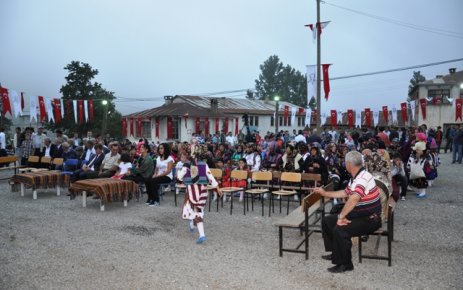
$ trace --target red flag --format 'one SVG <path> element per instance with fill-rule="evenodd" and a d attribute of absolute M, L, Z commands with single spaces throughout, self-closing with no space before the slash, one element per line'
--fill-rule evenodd
<path fill-rule="evenodd" d="M 321 35 L 323 29 L 331 22 L 329 21 L 325 22 L 318 22 L 316 26 L 317 26 L 318 36 L 320 36 L 320 33 Z"/>
<path fill-rule="evenodd" d="M 402 103 L 401 104 L 401 109 L 402 115 L 403 125 L 407 125 L 406 124 L 408 121 L 408 107 L 406 102 Z"/>
<path fill-rule="evenodd" d="M 138 117 L 137 128 L 137 133 L 138 137 L 142 137 L 142 118 L 140 117 Z"/>
<path fill-rule="evenodd" d="M 78 108 L 79 123 L 84 123 L 84 103 L 83 105 L 84 101 L 82 100 L 77 100 Z"/>
<path fill-rule="evenodd" d="M 200 131 L 200 117 L 196 117 L 195 124 L 195 133 L 199 133 Z"/>
<path fill-rule="evenodd" d="M 71 120 L 72 118 L 72 101 L 70 100 L 66 100 L 66 118 L 67 120 Z"/>
<path fill-rule="evenodd" d="M 298 115 L 303 115 L 305 111 L 304 108 L 300 107 L 299 109 L 298 107 Z"/>
<path fill-rule="evenodd" d="M 370 108 L 365 108 L 365 124 L 367 127 L 371 127 L 371 112 Z"/>
<path fill-rule="evenodd" d="M 94 117 L 94 107 L 93 100 L 88 100 L 88 112 L 89 120 L 92 121 Z"/>
<path fill-rule="evenodd" d="M 60 100 L 55 98 L 52 102 L 53 106 L 53 110 L 55 118 L 55 122 L 58 123 L 61 121 L 61 105 Z"/>
<path fill-rule="evenodd" d="M 463 99 L 459 98 L 458 97 L 455 101 L 456 113 L 455 117 L 455 121 L 459 120 L 458 119 L 462 120 L 462 111 Z"/>
<path fill-rule="evenodd" d="M 40 121 L 42 122 L 46 117 L 46 112 L 44 100 L 43 96 L 38 96 L 39 103 L 40 115 Z"/>
<path fill-rule="evenodd" d="M 354 116 L 353 111 L 354 110 L 350 109 L 347 111 L 347 115 L 348 123 L 349 128 L 352 128 L 354 123 Z"/>
<path fill-rule="evenodd" d="M 318 117 L 317 110 L 312 110 L 311 119 L 312 117 L 312 119 L 310 123 L 312 123 L 312 121 L 316 123 L 318 121 Z"/>
<path fill-rule="evenodd" d="M 389 117 L 388 106 L 382 106 L 383 115 L 384 119 L 387 124 L 389 123 Z"/>
<path fill-rule="evenodd" d="M 9 98 L 8 91 L 6 88 L 0 88 L 0 92 L 2 97 L 2 112 L 4 116 L 8 111 L 12 116 L 11 106 Z"/>
<path fill-rule="evenodd" d="M 134 136 L 135 135 L 134 128 L 134 118 L 130 118 L 130 130 L 129 134 L 130 136 Z"/>
<path fill-rule="evenodd" d="M 225 118 L 224 121 L 224 133 L 227 134 L 228 132 L 228 124 L 229 126 L 228 122 L 229 122 L 228 118 Z"/>
<path fill-rule="evenodd" d="M 284 121 L 285 119 L 284 123 L 287 123 L 288 122 L 289 110 L 289 106 L 285 105 L 284 108 Z"/>
<path fill-rule="evenodd" d="M 187 113 L 184 114 L 184 121 L 186 130 L 187 128 L 187 123 L 189 114 Z"/>
<path fill-rule="evenodd" d="M 219 119 L 220 118 L 216 117 L 215 124 L 215 132 L 218 132 L 219 130 Z"/>
<path fill-rule="evenodd" d="M 159 117 L 156 117 L 155 120 L 155 137 L 158 138 L 159 138 L 160 132 L 159 134 L 160 128 L 160 121 Z"/>
<path fill-rule="evenodd" d="M 330 91 L 329 76 L 329 66 L 332 64 L 322 64 L 323 76 L 324 89 L 325 95 L 325 99 L 328 100 Z"/>
<path fill-rule="evenodd" d="M 122 136 L 125 137 L 127 136 L 127 123 L 126 118 L 122 118 Z"/>
<path fill-rule="evenodd" d="M 336 125 L 337 127 L 337 111 L 335 110 L 331 110 L 331 126 L 335 127 Z"/>
<path fill-rule="evenodd" d="M 426 120 L 426 111 L 427 101 L 424 97 L 423 99 L 420 99 L 420 106 L 422 114 L 423 120 Z"/>
<path fill-rule="evenodd" d="M 239 127 L 239 118 L 236 118 L 235 121 L 235 135 L 238 135 Z"/>
<path fill-rule="evenodd" d="M 208 117 L 205 117 L 205 135 L 208 136 L 209 134 L 209 121 Z"/>
<path fill-rule="evenodd" d="M 172 117 L 167 117 L 167 139 L 173 139 L 173 130 Z"/>
<path fill-rule="evenodd" d="M 21 92 L 21 111 L 24 111 L 25 103 L 24 96 L 24 92 Z"/>

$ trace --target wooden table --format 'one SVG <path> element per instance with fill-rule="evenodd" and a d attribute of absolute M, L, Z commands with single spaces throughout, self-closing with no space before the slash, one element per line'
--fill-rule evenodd
<path fill-rule="evenodd" d="M 82 202 L 83 207 L 86 207 L 86 203 L 87 193 L 90 192 L 96 194 L 100 199 L 100 210 L 104 211 L 105 207 L 105 203 L 114 201 L 115 200 L 123 201 L 124 207 L 126 207 L 129 196 L 129 194 L 134 194 L 137 192 L 138 188 L 137 184 L 130 180 L 126 180 L 107 178 L 100 178 L 96 179 L 92 179 L 80 180 L 74 183 L 70 186 L 70 190 L 73 195 L 81 193 L 83 197 Z"/>
<path fill-rule="evenodd" d="M 52 171 L 45 171 L 26 173 L 18 174 L 14 175 L 11 179 L 12 182 L 20 184 L 21 192 L 21 196 L 24 196 L 25 189 L 24 185 L 27 185 L 32 188 L 33 192 L 33 199 L 37 199 L 37 188 L 56 188 L 57 192 L 57 196 L 60 196 L 61 191 L 61 187 L 68 187 L 69 185 L 70 179 L 68 175 L 63 175 L 61 171 L 54 170 Z"/>

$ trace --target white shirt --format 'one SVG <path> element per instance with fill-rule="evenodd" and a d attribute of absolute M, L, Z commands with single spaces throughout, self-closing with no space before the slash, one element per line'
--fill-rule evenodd
<path fill-rule="evenodd" d="M 256 172 L 260 170 L 261 163 L 261 159 L 260 155 L 254 152 L 250 154 L 247 154 L 245 157 L 247 165 L 250 167 L 252 172 Z"/>
<path fill-rule="evenodd" d="M 32 137 L 33 143 L 34 148 L 39 149 L 37 148 L 41 149 L 44 145 L 44 139 L 46 136 L 45 134 L 41 133 L 42 134 L 36 133 L 34 133 Z"/>
<path fill-rule="evenodd" d="M 87 161 L 91 160 L 90 159 L 91 154 L 96 154 L 94 147 L 91 147 L 93 148 L 87 150 L 86 152 L 85 159 Z"/>
<path fill-rule="evenodd" d="M 163 160 L 162 161 L 160 157 L 157 157 L 156 162 L 157 174 L 158 176 L 162 174 L 167 171 L 168 167 L 168 163 L 171 162 L 173 163 L 174 161 L 172 157 L 170 155 L 167 159 Z M 172 170 L 170 173 L 165 176 L 167 176 L 172 179 L 173 177 Z"/>
<path fill-rule="evenodd" d="M 232 146 L 234 146 L 235 142 L 235 137 L 233 136 L 227 136 L 226 138 L 226 142 L 227 142 Z"/>
<path fill-rule="evenodd" d="M 301 142 L 306 143 L 306 139 L 305 136 L 304 136 L 300 134 L 296 136 L 295 139 L 294 139 L 296 143 Z"/>
<path fill-rule="evenodd" d="M 130 162 L 124 163 L 125 162 L 120 162 L 118 166 L 120 170 L 120 175 L 125 174 L 128 172 L 128 169 L 132 168 L 132 164 Z"/>
<path fill-rule="evenodd" d="M 50 154 L 51 145 L 47 147 L 45 147 L 45 152 L 44 156 L 47 157 L 51 157 Z"/>
<path fill-rule="evenodd" d="M 6 149 L 6 141 L 5 134 L 4 132 L 0 132 L 0 148 L 2 149 Z"/>

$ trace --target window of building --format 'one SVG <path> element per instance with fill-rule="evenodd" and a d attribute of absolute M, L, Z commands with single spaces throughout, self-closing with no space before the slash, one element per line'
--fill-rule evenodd
<path fill-rule="evenodd" d="M 428 89 L 428 94 L 427 98 L 428 100 L 428 104 L 437 105 L 449 104 L 451 103 L 447 100 L 450 96 L 450 89 L 430 89 L 429 91 Z"/>
<path fill-rule="evenodd" d="M 306 117 L 297 117 L 298 121 L 297 122 L 297 126 L 299 127 L 304 126 L 305 118 Z"/>
<path fill-rule="evenodd" d="M 259 117 L 257 116 L 249 116 L 249 125 L 252 126 L 259 126 Z"/>
<path fill-rule="evenodd" d="M 275 126 L 275 120 L 274 116 L 271 116 L 270 121 L 270 125 L 271 127 Z"/>
<path fill-rule="evenodd" d="M 179 118 L 172 118 L 172 124 L 173 128 L 172 133 L 173 131 L 173 136 L 172 136 L 174 140 L 178 140 L 179 138 L 179 125 L 180 121 L 179 123 Z"/>
<path fill-rule="evenodd" d="M 151 122 L 147 122 L 143 121 L 142 123 L 141 132 L 142 133 L 141 136 L 137 136 L 140 138 L 151 138 Z"/>
<path fill-rule="evenodd" d="M 286 118 L 283 117 L 285 116 L 279 116 L 279 126 L 291 126 L 291 117 L 289 116 Z"/>

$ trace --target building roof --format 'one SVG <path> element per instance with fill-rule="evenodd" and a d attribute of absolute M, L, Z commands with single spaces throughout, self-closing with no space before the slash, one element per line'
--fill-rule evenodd
<path fill-rule="evenodd" d="M 444 84 L 451 85 L 463 83 L 463 71 L 459 71 L 452 74 L 449 74 L 442 77 L 436 78 L 419 83 L 418 85 L 433 85 Z"/>
<path fill-rule="evenodd" d="M 153 108 L 123 116 L 125 117 L 132 118 L 138 118 L 138 117 L 150 119 L 150 118 L 158 116 L 164 116 L 183 117 L 187 112 L 189 117 L 196 117 L 209 116 L 213 115 L 211 111 L 200 107 L 194 106 L 188 103 L 171 103 L 169 104 L 165 104 L 159 107 Z"/>

